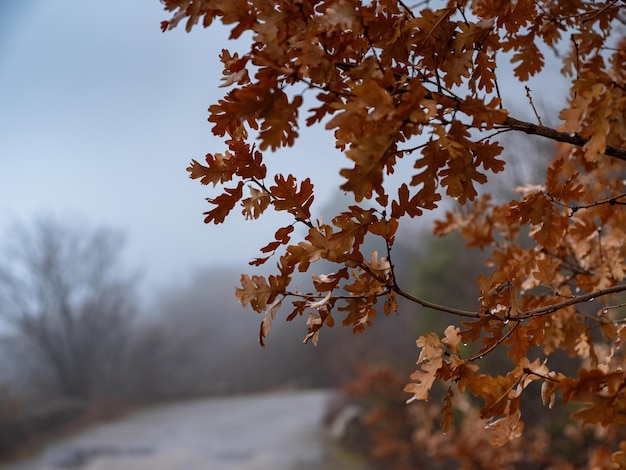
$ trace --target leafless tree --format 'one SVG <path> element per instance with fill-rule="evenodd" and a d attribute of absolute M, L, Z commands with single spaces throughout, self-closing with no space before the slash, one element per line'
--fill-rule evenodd
<path fill-rule="evenodd" d="M 88 229 L 80 225 L 62 224 L 51 218 L 37 220 L 32 226 L 17 225 L 7 238 L 0 267 L 0 316 L 14 328 L 30 349 L 47 368 L 60 394 L 69 397 L 89 398 L 99 393 L 100 389 L 111 386 L 109 380 L 121 360 L 135 307 L 132 281 L 122 275 L 119 257 L 122 245 L 120 234 L 104 229 Z"/>

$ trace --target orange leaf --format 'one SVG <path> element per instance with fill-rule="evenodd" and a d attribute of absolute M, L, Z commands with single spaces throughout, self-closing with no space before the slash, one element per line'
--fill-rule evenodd
<path fill-rule="evenodd" d="M 269 193 L 268 193 L 263 190 L 259 190 L 253 187 L 250 187 L 250 197 L 246 198 L 242 200 L 243 209 L 242 212 L 246 219 L 258 219 L 268 206 L 269 206 L 271 198 Z"/>
<path fill-rule="evenodd" d="M 201 184 L 206 185 L 212 183 L 214 187 L 219 183 L 223 183 L 231 180 L 237 169 L 235 162 L 230 158 L 233 156 L 227 153 L 226 155 L 218 154 L 207 154 L 205 159 L 208 165 L 204 166 L 193 159 L 187 170 L 191 179 L 200 179 Z"/>
<path fill-rule="evenodd" d="M 243 182 L 241 180 L 235 188 L 223 188 L 226 192 L 215 198 L 207 198 L 208 202 L 217 206 L 213 209 L 203 214 L 207 216 L 204 220 L 205 224 L 212 222 L 216 224 L 222 223 L 236 204 L 242 197 Z"/>
<path fill-rule="evenodd" d="M 270 192 L 273 197 L 272 203 L 276 210 L 283 210 L 287 211 L 293 215 L 299 220 L 308 220 L 310 217 L 310 207 L 313 201 L 313 186 L 309 177 L 301 182 L 299 191 L 294 175 L 288 175 L 286 180 L 283 175 L 276 175 L 275 180 L 275 185 L 270 188 Z"/>
<path fill-rule="evenodd" d="M 524 424 L 521 420 L 521 413 L 518 409 L 515 413 L 495 420 L 486 425 L 485 429 L 489 431 L 490 435 L 489 440 L 492 445 L 502 447 L 512 440 L 521 437 L 524 428 Z"/>
<path fill-rule="evenodd" d="M 238 300 L 245 308 L 249 304 L 253 310 L 257 312 L 261 312 L 265 310 L 267 306 L 275 300 L 279 294 L 283 293 L 286 285 L 289 281 L 289 278 L 272 275 L 267 279 L 263 276 L 255 275 L 251 277 L 247 275 L 241 275 L 241 288 L 236 288 L 236 296 Z"/>
<path fill-rule="evenodd" d="M 458 353 L 458 347 L 460 342 L 462 338 L 460 334 L 460 328 L 456 327 L 453 325 L 449 325 L 444 332 L 445 337 L 440 341 L 447 346 L 456 353 Z"/>
<path fill-rule="evenodd" d="M 391 216 L 397 219 L 407 214 L 411 217 L 421 216 L 423 212 L 420 206 L 420 198 L 416 194 L 409 200 L 409 189 L 405 182 L 403 183 L 398 190 L 398 199 L 392 201 L 392 207 Z"/>
<path fill-rule="evenodd" d="M 442 412 L 443 416 L 441 422 L 442 431 L 445 433 L 449 432 L 453 424 L 454 420 L 452 401 L 454 394 L 450 386 L 447 391 L 446 397 L 444 399 L 444 407 L 442 408 Z"/>
<path fill-rule="evenodd" d="M 428 400 L 429 392 L 438 376 L 439 371 L 443 365 L 443 358 L 444 352 L 442 343 L 438 336 L 434 333 L 429 333 L 421 336 L 416 343 L 421 349 L 419 358 L 417 362 L 419 368 L 411 374 L 410 379 L 416 381 L 405 386 L 404 391 L 414 395 L 406 401 L 409 403 L 415 400 Z"/>

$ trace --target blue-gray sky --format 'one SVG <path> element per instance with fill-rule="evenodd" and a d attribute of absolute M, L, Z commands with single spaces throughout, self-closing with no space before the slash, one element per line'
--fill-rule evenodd
<path fill-rule="evenodd" d="M 207 108 L 225 93 L 219 88 L 221 69 L 217 54 L 226 44 L 227 30 L 220 28 L 185 33 L 184 28 L 165 33 L 160 32 L 160 21 L 170 18 L 158 0 L 115 0 L 92 2 L 77 0 L 8 0 L 0 5 L 0 233 L 16 219 L 27 222 L 45 213 L 62 218 L 78 217 L 94 225 L 105 225 L 127 234 L 126 259 L 129 266 L 143 271 L 143 291 L 182 281 L 199 266 L 236 263 L 245 271 L 247 262 L 258 255 L 257 249 L 272 239 L 273 230 L 265 224 L 242 222 L 241 217 L 220 227 L 204 225 L 202 212 L 210 208 L 203 198 L 217 193 L 189 179 L 185 170 L 191 158 L 201 159 L 206 153 L 224 150 L 221 140 L 211 135 Z M 314 172 L 322 157 L 315 152 L 319 136 L 296 149 L 299 172 Z M 340 181 L 332 172 L 323 175 L 322 185 Z M 295 155 L 281 155 L 291 160 Z"/>
<path fill-rule="evenodd" d="M 191 158 L 201 159 L 206 153 L 224 151 L 223 142 L 211 134 L 207 108 L 221 97 L 225 90 L 219 87 L 222 70 L 217 56 L 223 47 L 238 47 L 226 42 L 227 30 L 222 27 L 185 32 L 183 27 L 163 34 L 160 30 L 160 21 L 170 18 L 158 0 L 112 0 L 95 2 L 78 0 L 7 0 L 0 3 L 0 236 L 15 218 L 27 223 L 39 215 L 50 214 L 63 218 L 77 217 L 95 225 L 105 225 L 127 234 L 126 259 L 129 267 L 144 271 L 143 292 L 184 281 L 197 267 L 233 264 L 246 271 L 246 262 L 258 255 L 258 249 L 272 239 L 276 225 L 244 222 L 240 216 L 221 226 L 204 226 L 202 212 L 210 207 L 203 199 L 217 193 L 189 179 L 185 170 Z M 292 172 L 301 177 L 311 175 L 317 188 L 317 208 L 328 203 L 340 180 L 336 170 L 347 163 L 336 158 L 329 132 L 307 132 L 297 147 L 272 158 L 275 169 Z M 515 100 L 528 118 L 533 115 L 519 85 L 513 94 L 514 80 L 501 80 L 504 99 Z M 551 78 L 558 77 L 558 64 L 548 57 Z M 543 93 L 544 98 L 561 102 L 562 93 Z M 544 78 L 530 87 L 546 87 Z"/>

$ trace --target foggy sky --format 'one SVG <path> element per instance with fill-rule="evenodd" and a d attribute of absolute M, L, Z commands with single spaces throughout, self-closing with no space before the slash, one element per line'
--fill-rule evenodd
<path fill-rule="evenodd" d="M 246 270 L 248 261 L 258 256 L 258 249 L 273 239 L 274 228 L 265 223 L 246 223 L 238 216 L 223 226 L 205 226 L 202 213 L 210 208 L 203 198 L 217 195 L 216 191 L 189 179 L 185 170 L 191 158 L 200 159 L 208 152 L 224 151 L 222 140 L 211 135 L 207 108 L 226 92 L 219 87 L 222 68 L 217 57 L 221 48 L 232 46 L 226 42 L 228 31 L 223 27 L 186 33 L 183 27 L 167 33 L 160 32 L 160 21 L 170 18 L 158 0 L 86 2 L 80 0 L 3 2 L 0 11 L 0 234 L 17 219 L 26 223 L 41 215 L 76 218 L 91 225 L 105 225 L 127 234 L 125 257 L 129 268 L 143 271 L 143 291 L 149 293 L 153 288 L 183 282 L 197 267 L 235 264 Z M 320 184 L 331 185 L 340 179 L 318 170 L 324 158 L 317 135 L 293 150 L 274 157 L 281 168 L 299 158 L 296 166 L 301 175 L 323 175 Z M 292 222 L 284 215 L 285 224 Z"/>
<path fill-rule="evenodd" d="M 287 214 L 265 217 L 269 223 L 248 223 L 238 215 L 222 226 L 204 226 L 202 213 L 211 207 L 203 200 L 219 193 L 188 178 L 185 169 L 192 158 L 201 160 L 206 153 L 224 151 L 223 141 L 211 134 L 207 108 L 223 96 L 225 89 L 219 87 L 222 68 L 217 56 L 222 47 L 237 48 L 237 44 L 227 43 L 228 29 L 216 25 L 208 30 L 197 28 L 189 34 L 182 28 L 162 34 L 159 22 L 170 18 L 158 0 L 117 0 L 90 2 L 75 0 L 1 2 L 0 6 L 0 237 L 15 218 L 27 223 L 40 214 L 78 219 L 93 225 L 105 225 L 127 234 L 125 258 L 130 269 L 143 271 L 143 293 L 148 294 L 156 288 L 184 283 L 197 268 L 230 264 L 246 272 L 247 262 L 259 255 L 258 249 L 273 239 L 275 228 L 292 222 Z M 317 191 L 313 212 L 332 202 L 333 192 L 341 182 L 337 170 L 346 164 L 332 147 L 332 133 L 321 130 L 307 130 L 296 147 L 275 155 L 266 154 L 270 171 L 288 171 L 300 178 L 311 175 Z M 503 68 L 500 83 L 505 100 L 517 100 L 520 117 L 533 119 L 523 91 Z M 558 63 L 550 74 L 531 86 L 539 91 L 551 82 L 558 88 Z M 554 93 L 535 92 L 536 101 L 562 102 L 563 88 Z M 548 70 L 554 60 L 547 55 Z M 396 177 L 406 177 L 401 168 Z"/>

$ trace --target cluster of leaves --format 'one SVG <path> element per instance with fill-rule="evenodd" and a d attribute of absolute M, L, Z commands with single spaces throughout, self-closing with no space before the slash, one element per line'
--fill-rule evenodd
<path fill-rule="evenodd" d="M 406 388 L 411 400 L 426 400 L 434 383 L 446 384 L 443 429 L 449 431 L 459 398 L 468 391 L 484 401 L 480 416 L 492 435 L 491 442 L 499 446 L 523 434 L 521 397 L 531 383 L 540 382 L 543 402 L 550 407 L 557 398 L 589 404 L 576 415 L 583 423 L 623 425 L 626 408 L 626 377 L 621 342 L 625 332 L 618 293 L 625 291 L 626 226 L 624 164 L 626 157 L 626 48 L 624 0 L 589 2 L 578 0 L 465 0 L 436 2 L 437 8 L 410 7 L 399 0 L 227 0 L 162 0 L 173 16 L 161 25 L 165 31 L 185 19 L 187 30 L 199 22 L 208 27 L 216 18 L 232 27 L 230 38 L 249 42 L 249 49 L 240 55 L 223 50 L 225 97 L 208 109 L 214 135 L 223 137 L 228 150 L 191 163 L 188 172 L 203 183 L 223 187 L 223 192 L 209 201 L 205 222 L 222 223 L 239 203 L 246 218 L 257 219 L 270 209 L 289 214 L 290 224 L 278 228 L 253 265 L 276 259 L 277 273 L 269 276 L 243 275 L 236 295 L 241 303 L 264 315 L 259 335 L 262 343 L 286 300 L 290 302 L 288 321 L 305 314 L 308 327 L 305 341 L 317 342 L 322 328 L 333 326 L 337 315 L 356 332 L 362 332 L 381 310 L 386 314 L 396 310 L 400 296 L 463 321 L 449 326 L 442 335 L 427 333 L 416 341 L 421 350 L 417 369 Z M 458 230 L 471 246 L 489 250 L 490 275 L 478 278 L 479 303 L 467 310 L 432 304 L 401 289 L 391 257 L 400 222 L 439 207 L 444 199 L 456 207 L 434 226 L 439 236 Z M 340 190 L 352 195 L 354 203 L 327 223 L 313 217 L 314 186 L 309 177 L 299 182 L 293 175 L 269 174 L 263 152 L 293 145 L 298 136 L 299 116 L 309 90 L 317 94 L 304 122 L 307 127 L 323 122 L 348 163 Z M 570 79 L 570 94 L 559 129 L 524 122 L 509 115 L 496 70 L 509 61 L 519 83 L 542 73 L 545 63 L 544 52 L 552 48 L 563 61 L 563 74 Z M 511 131 L 539 135 L 559 143 L 543 184 L 523 187 L 520 199 L 497 205 L 487 194 L 479 196 L 477 186 L 486 182 L 488 174 L 504 171 L 498 134 Z M 511 363 L 506 375 L 494 375 L 480 369 L 482 356 L 504 349 Z M 549 357 L 558 350 L 580 359 L 581 368 L 576 376 L 550 368 Z M 332 273 L 313 274 L 310 289 L 291 288 L 294 272 L 313 272 L 312 264 L 323 261 L 336 267 Z M 389 179 L 400 159 L 411 160 L 414 170 L 395 186 Z M 386 253 L 363 254 L 366 238 L 378 239 Z M 476 355 L 461 354 L 459 344 L 477 344 Z M 307 228 L 303 238 L 294 239 L 296 223 Z M 594 310 L 589 308 L 593 299 L 603 303 Z M 626 460 L 618 451 L 616 461 Z"/>
<path fill-rule="evenodd" d="M 441 469 L 544 468 L 559 470 L 571 470 L 575 468 L 587 468 L 608 469 L 615 468 L 611 450 L 624 437 L 616 425 L 605 428 L 597 426 L 581 429 L 573 425 L 565 416 L 566 410 L 551 411 L 552 416 L 541 416 L 535 413 L 525 432 L 528 439 L 518 439 L 508 443 L 506 447 L 490 445 L 490 430 L 485 430 L 476 404 L 466 396 L 459 397 L 454 419 L 455 425 L 445 434 L 438 431 L 440 414 L 436 404 L 421 401 L 409 407 L 403 406 L 404 400 L 401 391 L 404 375 L 386 367 L 377 366 L 366 369 L 354 380 L 343 387 L 349 398 L 363 410 L 356 420 L 356 424 L 347 430 L 342 442 L 351 450 L 365 454 L 375 468 L 406 470 L 417 468 Z"/>

